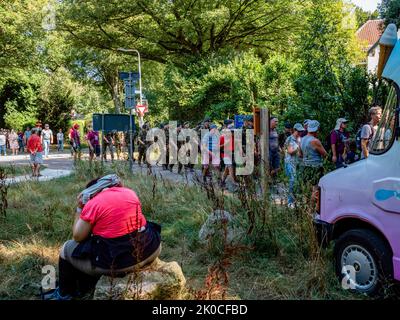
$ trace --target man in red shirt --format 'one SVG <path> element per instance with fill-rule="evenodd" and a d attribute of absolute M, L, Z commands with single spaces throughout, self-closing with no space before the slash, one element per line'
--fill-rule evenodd
<path fill-rule="evenodd" d="M 27 145 L 27 149 L 30 154 L 30 159 L 32 166 L 32 176 L 35 177 L 39 177 L 40 175 L 40 165 L 43 164 L 43 149 L 40 137 L 38 135 L 38 130 L 34 128 L 33 130 L 32 128 L 32 133 L 28 140 Z"/>
<path fill-rule="evenodd" d="M 44 297 L 45 300 L 67 300 L 80 295 L 90 293 L 94 288 L 101 275 L 109 275 L 118 276 L 133 272 L 155 260 L 159 256 L 161 249 L 161 227 L 156 224 L 146 220 L 142 212 L 140 201 L 135 192 L 119 184 L 112 187 L 104 189 L 98 193 L 84 205 L 81 194 L 78 198 L 78 208 L 73 229 L 73 240 L 67 241 L 61 250 L 59 261 L 59 286 L 55 291 Z M 89 183 L 86 188 L 95 186 L 99 178 Z"/>
<path fill-rule="evenodd" d="M 235 126 L 230 122 L 228 128 L 223 130 L 220 139 L 220 147 L 223 149 L 222 156 L 225 165 L 225 169 L 222 176 L 221 182 L 221 186 L 224 188 L 227 177 L 230 176 L 235 188 L 237 185 L 235 172 L 234 155 L 234 134 L 233 130 Z"/>

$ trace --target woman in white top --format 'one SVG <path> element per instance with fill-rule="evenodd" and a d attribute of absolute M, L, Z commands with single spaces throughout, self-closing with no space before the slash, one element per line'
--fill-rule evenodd
<path fill-rule="evenodd" d="M 17 133 L 13 130 L 11 130 L 11 132 L 8 137 L 10 148 L 12 151 L 12 155 L 18 155 L 19 145 L 18 141 L 18 137 Z"/>

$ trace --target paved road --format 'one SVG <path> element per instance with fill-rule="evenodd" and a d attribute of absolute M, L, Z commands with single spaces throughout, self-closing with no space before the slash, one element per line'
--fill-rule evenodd
<path fill-rule="evenodd" d="M 65 152 L 53 152 L 50 155 L 48 159 L 44 159 L 44 164 L 46 165 L 46 169 L 41 172 L 44 177 L 39 178 L 39 181 L 45 181 L 70 174 L 73 170 L 73 159 L 71 156 L 69 151 Z M 163 179 L 178 183 L 183 183 L 191 185 L 197 184 L 198 182 L 202 181 L 201 175 L 201 171 L 197 170 L 193 173 L 188 172 L 183 174 L 177 174 L 177 169 L 175 166 L 173 172 L 166 170 L 162 170 L 162 166 L 153 166 L 150 174 L 145 164 L 140 167 L 136 162 L 133 167 L 133 172 L 145 175 L 149 174 L 153 175 L 159 179 Z M 29 156 L 25 154 L 24 155 L 12 156 L 0 156 L 0 165 L 8 164 L 21 165 L 25 165 L 29 164 Z M 272 196 L 273 201 L 281 203 L 284 202 L 285 195 L 287 192 L 283 186 L 280 186 L 274 193 Z M 82 151 L 83 159 L 87 158 L 88 151 Z M 19 181 L 23 181 L 27 179 L 27 177 L 22 177 L 16 180 Z M 228 184 L 228 190 L 232 190 L 232 185 Z M 105 162 L 106 165 L 111 162 Z M 16 181 L 14 177 L 13 182 Z"/>
<path fill-rule="evenodd" d="M 55 152 L 51 153 L 48 159 L 44 159 L 44 163 L 48 169 L 61 170 L 72 170 L 73 164 L 72 158 L 69 152 Z M 9 164 L 18 165 L 30 165 L 29 154 L 24 154 L 22 155 L 14 156 L 10 155 L 4 156 L 0 156 L 0 165 L 5 165 Z"/>
<path fill-rule="evenodd" d="M 40 173 L 45 176 L 54 177 L 57 170 L 62 177 L 65 173 L 73 170 L 73 159 L 69 152 L 56 152 L 50 153 L 49 158 L 44 160 L 44 164 L 47 168 Z M 193 184 L 196 179 L 196 175 L 200 176 L 202 174 L 198 169 L 195 173 L 177 174 L 177 169 L 173 172 L 161 170 L 163 169 L 158 166 L 153 166 L 151 173 L 152 174 L 159 178 L 170 180 L 175 182 L 179 182 Z M 30 165 L 29 155 L 23 154 L 24 155 L 13 156 L 9 155 L 5 156 L 0 156 L 0 165 Z M 137 163 L 134 163 L 133 170 L 134 173 L 147 174 L 149 173 L 147 168 L 144 164 L 141 168 Z M 83 159 L 87 159 L 87 152 L 83 151 L 82 156 Z M 106 165 L 111 163 L 110 162 L 105 162 Z M 46 180 L 46 178 L 41 178 L 42 180 Z"/>

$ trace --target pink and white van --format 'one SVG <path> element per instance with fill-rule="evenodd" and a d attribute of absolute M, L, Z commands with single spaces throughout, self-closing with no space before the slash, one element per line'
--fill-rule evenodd
<path fill-rule="evenodd" d="M 380 294 L 387 283 L 391 283 L 395 280 L 400 281 L 400 131 L 399 113 L 400 97 L 400 42 L 397 35 L 397 29 L 395 25 L 389 25 L 380 41 L 381 49 L 381 63 L 380 68 L 384 68 L 382 76 L 391 87 L 388 95 L 381 122 L 372 145 L 369 158 L 335 171 L 323 177 L 319 182 L 320 194 L 319 208 L 314 221 L 321 240 L 325 242 L 335 241 L 334 251 L 336 272 L 345 288 L 371 295 Z"/>

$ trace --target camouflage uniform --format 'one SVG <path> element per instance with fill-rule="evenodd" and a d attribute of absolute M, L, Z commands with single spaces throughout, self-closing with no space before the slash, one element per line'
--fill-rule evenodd
<path fill-rule="evenodd" d="M 113 135 L 110 133 L 106 133 L 103 137 L 103 157 L 107 162 L 107 149 L 109 149 L 111 157 L 111 160 L 114 161 L 114 144 Z"/>
<path fill-rule="evenodd" d="M 115 132 L 113 134 L 114 145 L 118 161 L 120 158 L 120 156 L 122 152 L 122 144 L 120 134 L 121 133 Z"/>
<path fill-rule="evenodd" d="M 177 156 L 176 162 L 178 163 L 178 173 L 181 173 L 183 166 L 183 164 L 179 162 L 179 152 L 184 144 L 184 141 L 179 141 L 179 138 L 176 143 L 177 143 L 175 147 L 174 141 L 171 145 L 171 149 L 177 149 L 172 151 L 174 151 L 173 154 Z M 179 137 L 180 131 L 181 130 L 178 126 L 177 134 L 177 138 Z M 169 166 L 169 170 L 172 171 L 174 164 L 170 164 Z"/>
<path fill-rule="evenodd" d="M 169 147 L 169 129 L 170 128 L 166 127 L 164 129 L 165 138 L 165 142 L 163 146 L 161 147 L 164 149 L 166 157 L 165 162 L 162 166 L 164 170 L 168 170 L 169 168 L 169 154 L 170 156 Z"/>
<path fill-rule="evenodd" d="M 141 165 L 142 161 L 147 163 L 148 166 L 149 164 L 146 159 L 146 154 L 148 149 L 151 144 L 152 143 L 146 140 L 148 131 L 146 127 L 145 127 L 141 129 L 140 128 L 138 139 L 138 150 L 139 154 L 138 161 L 139 165 Z"/>

